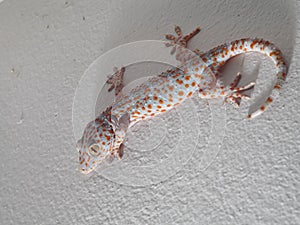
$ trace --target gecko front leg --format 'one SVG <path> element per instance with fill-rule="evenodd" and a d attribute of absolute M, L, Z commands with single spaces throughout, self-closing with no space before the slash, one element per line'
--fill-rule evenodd
<path fill-rule="evenodd" d="M 175 26 L 175 32 L 177 35 L 177 37 L 171 34 L 169 34 L 165 35 L 165 38 L 171 42 L 167 42 L 166 45 L 168 47 L 173 46 L 172 50 L 171 51 L 171 55 L 173 55 L 176 51 L 176 59 L 182 63 L 184 63 L 196 55 L 197 55 L 201 54 L 199 50 L 197 49 L 193 52 L 196 54 L 192 54 L 187 48 L 188 43 L 192 37 L 193 38 L 196 35 L 201 31 L 200 27 L 195 28 L 193 31 L 188 34 L 183 36 L 181 29 L 179 26 Z"/>
<path fill-rule="evenodd" d="M 106 82 L 107 84 L 111 84 L 111 85 L 108 90 L 110 93 L 113 90 L 115 90 L 115 96 L 117 96 L 123 88 L 124 86 L 123 82 L 123 78 L 125 71 L 125 67 L 121 67 L 119 71 L 115 66 L 113 69 L 114 70 L 114 74 L 108 76 L 108 80 Z"/>
<path fill-rule="evenodd" d="M 126 135 L 126 133 L 130 124 L 130 116 L 128 113 L 124 113 L 118 120 L 114 115 L 111 115 L 111 121 L 114 128 L 115 138 L 114 143 L 112 149 L 113 154 L 119 158 L 117 159 L 121 159 L 123 157 L 124 151 L 124 143 L 123 145 Z"/>

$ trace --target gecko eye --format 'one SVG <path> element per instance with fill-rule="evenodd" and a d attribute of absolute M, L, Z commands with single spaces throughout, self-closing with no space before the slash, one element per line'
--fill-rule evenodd
<path fill-rule="evenodd" d="M 90 155 L 95 156 L 99 155 L 100 153 L 100 149 L 98 145 L 94 144 L 90 146 L 89 145 L 88 151 Z"/>

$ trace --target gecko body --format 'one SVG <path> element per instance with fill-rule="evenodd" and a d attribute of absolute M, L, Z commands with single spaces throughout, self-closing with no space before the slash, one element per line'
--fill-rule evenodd
<path fill-rule="evenodd" d="M 133 89 L 126 95 L 122 94 L 121 90 L 123 86 L 122 79 L 125 69 L 123 68 L 119 71 L 115 71 L 115 75 L 110 77 L 107 83 L 112 85 L 109 90 L 115 89 L 116 96 L 116 101 L 94 120 L 88 124 L 81 139 L 77 143 L 77 147 L 79 151 L 80 170 L 84 173 L 88 173 L 95 169 L 98 164 L 105 160 L 110 160 L 115 157 L 122 158 L 124 146 L 123 142 L 125 138 L 127 129 L 134 124 L 138 122 L 158 115 L 167 112 L 195 94 L 197 94 L 202 98 L 207 98 L 209 99 L 222 97 L 225 101 L 229 101 L 238 106 L 241 99 L 247 99 L 250 97 L 241 93 L 251 88 L 256 84 L 252 83 L 241 87 L 236 87 L 241 76 L 239 74 L 230 86 L 223 86 L 216 75 L 218 70 L 231 58 L 237 55 L 248 52 L 259 52 L 267 55 L 272 58 L 276 66 L 277 72 L 277 79 L 272 93 L 256 112 L 248 115 L 248 118 L 252 118 L 262 113 L 273 100 L 285 80 L 287 69 L 281 53 L 274 45 L 267 41 L 260 39 L 242 39 L 216 47 L 205 53 L 199 55 L 199 57 L 188 57 L 185 48 L 189 40 L 201 30 L 198 28 L 186 36 L 182 36 L 180 28 L 176 26 L 175 31 L 179 37 L 171 35 L 166 36 L 171 43 L 180 45 L 176 52 L 176 58 L 182 61 L 182 67 L 171 69 L 157 76 L 152 77 L 139 86 Z"/>

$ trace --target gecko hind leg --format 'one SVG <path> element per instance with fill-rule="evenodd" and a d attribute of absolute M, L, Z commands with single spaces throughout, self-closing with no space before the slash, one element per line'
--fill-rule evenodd
<path fill-rule="evenodd" d="M 115 96 L 117 96 L 123 88 L 124 86 L 123 82 L 123 78 L 125 71 L 125 67 L 121 67 L 119 70 L 115 67 L 113 68 L 114 72 L 113 74 L 108 76 L 108 80 L 106 82 L 107 84 L 111 84 L 111 85 L 108 90 L 110 93 L 113 90 L 115 90 Z"/>
<path fill-rule="evenodd" d="M 239 93 L 253 88 L 255 84 L 256 83 L 252 82 L 247 85 L 241 87 L 237 87 L 241 79 L 242 75 L 239 73 L 238 73 L 235 78 L 234 80 L 230 85 L 230 89 L 235 91 L 235 93 L 229 96 L 225 99 L 225 102 L 228 102 L 235 106 L 234 107 L 238 108 L 241 102 L 242 98 L 249 99 L 250 97 L 250 96 Z"/>
<path fill-rule="evenodd" d="M 250 100 L 250 96 L 247 95 L 242 93 L 243 92 L 247 90 L 253 89 L 252 88 L 256 85 L 254 84 L 256 83 L 252 82 L 247 85 L 241 87 L 235 88 L 231 88 L 232 92 L 233 91 L 230 95 L 226 96 L 225 101 L 230 103 L 237 108 L 239 107 L 242 99 Z"/>
<path fill-rule="evenodd" d="M 238 108 L 240 104 L 242 99 L 250 100 L 250 96 L 247 95 L 242 93 L 243 92 L 251 89 L 255 86 L 255 82 L 252 82 L 246 85 L 240 87 L 236 87 L 241 79 L 241 75 L 239 74 L 238 73 L 234 81 L 230 84 L 229 88 L 224 86 L 219 86 L 216 88 L 209 90 L 204 90 L 200 89 L 199 92 L 199 96 L 202 98 L 211 99 L 213 98 L 224 97 L 224 101 L 227 103 L 231 103 L 234 107 Z"/>

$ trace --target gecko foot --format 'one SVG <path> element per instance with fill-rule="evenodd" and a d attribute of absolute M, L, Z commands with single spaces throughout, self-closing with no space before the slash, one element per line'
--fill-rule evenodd
<path fill-rule="evenodd" d="M 241 74 L 238 73 L 238 74 L 233 82 L 230 86 L 231 94 L 229 95 L 225 98 L 225 102 L 228 102 L 235 106 L 236 108 L 239 107 L 240 104 L 242 99 L 246 99 L 249 100 L 250 98 L 251 97 L 242 93 L 243 92 L 251 89 L 255 86 L 255 82 L 252 82 L 244 86 L 240 87 L 236 87 L 238 84 L 241 78 Z"/>
<path fill-rule="evenodd" d="M 219 80 L 218 81 L 216 86 L 218 87 L 208 90 L 199 89 L 199 97 L 209 99 L 221 97 L 223 97 L 225 102 L 230 104 L 237 108 L 239 107 L 242 99 L 250 100 L 250 96 L 243 93 L 243 92 L 251 89 L 255 86 L 255 82 L 251 82 L 248 84 L 240 87 L 236 87 L 240 81 L 242 76 L 239 72 L 236 76 L 236 77 L 232 83 L 227 87 L 223 86 Z"/>
<path fill-rule="evenodd" d="M 115 90 L 115 96 L 117 96 L 120 92 L 124 86 L 123 82 L 123 78 L 125 70 L 125 67 L 121 67 L 119 71 L 115 66 L 113 69 L 114 70 L 114 74 L 108 76 L 108 80 L 106 82 L 107 84 L 111 84 L 111 85 L 108 90 L 110 93 L 113 90 Z"/>
<path fill-rule="evenodd" d="M 170 41 L 171 42 L 166 43 L 167 48 L 168 47 L 173 46 L 172 51 L 171 49 L 171 54 L 174 54 L 176 50 L 176 45 L 179 45 L 185 48 L 186 48 L 189 40 L 201 31 L 200 27 L 198 27 L 192 31 L 192 32 L 188 34 L 183 36 L 182 32 L 180 27 L 176 25 L 175 28 L 175 32 L 177 35 L 177 37 L 171 34 L 166 34 L 165 37 L 166 39 Z"/>

